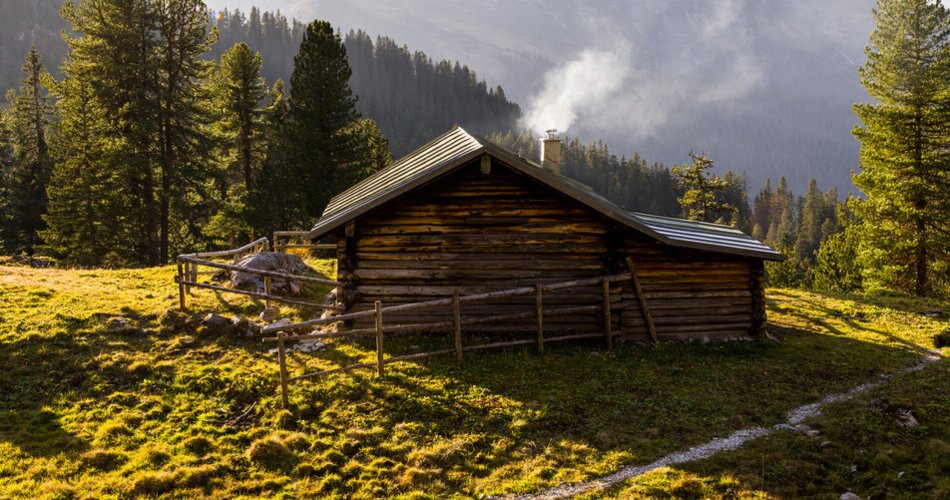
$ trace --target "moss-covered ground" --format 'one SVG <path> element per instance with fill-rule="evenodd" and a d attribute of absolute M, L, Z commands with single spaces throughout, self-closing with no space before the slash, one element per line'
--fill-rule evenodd
<path fill-rule="evenodd" d="M 782 340 L 711 345 L 696 344 L 622 345 L 609 354 L 599 342 L 551 345 L 542 357 L 529 348 L 467 353 L 461 367 L 450 357 L 389 365 L 385 378 L 364 370 L 291 385 L 291 412 L 280 410 L 276 359 L 259 339 L 174 321 L 177 296 L 172 267 L 137 270 L 55 270 L 0 266 L 0 497 L 97 498 L 147 496 L 192 497 L 465 497 L 523 492 L 608 474 L 623 465 L 648 463 L 661 456 L 746 427 L 781 423 L 787 410 L 916 363 L 947 323 L 950 305 L 897 296 L 829 297 L 792 290 L 769 290 L 770 332 Z M 949 381 L 945 361 L 921 371 L 895 378 L 866 398 L 885 396 L 913 408 L 922 424 L 916 429 L 893 429 L 861 399 L 837 404 L 812 423 L 831 443 L 821 446 L 796 434 L 771 436 L 703 462 L 657 472 L 594 496 L 818 496 L 848 488 L 869 495 L 907 491 L 908 496 L 947 494 Z M 320 353 L 291 355 L 292 375 L 374 357 L 371 342 L 336 342 Z M 257 315 L 262 303 L 199 289 L 189 299 L 191 314 Z M 393 353 L 450 345 L 450 339 L 413 336 L 386 341 Z M 132 327 L 116 329 L 114 317 L 124 317 Z M 295 319 L 311 312 L 285 309 Z M 318 270 L 331 273 L 329 263 L 319 262 Z"/>

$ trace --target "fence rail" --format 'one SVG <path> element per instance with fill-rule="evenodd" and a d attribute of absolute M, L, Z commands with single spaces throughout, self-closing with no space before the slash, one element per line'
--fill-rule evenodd
<path fill-rule="evenodd" d="M 613 349 L 613 339 L 622 333 L 613 329 L 612 314 L 626 306 L 611 306 L 610 282 L 637 279 L 634 272 L 599 277 L 545 284 L 461 296 L 455 289 L 452 297 L 384 307 L 380 301 L 374 301 L 374 309 L 344 314 L 329 318 L 316 319 L 292 324 L 267 326 L 261 330 L 265 333 L 276 333 L 278 335 L 264 338 L 263 342 L 277 342 L 282 406 L 288 407 L 288 383 L 363 368 L 375 368 L 378 375 L 384 375 L 386 364 L 455 353 L 457 364 L 463 361 L 463 352 L 524 345 L 537 345 L 539 352 L 543 353 L 545 344 L 551 342 L 603 338 L 608 349 Z M 376 361 L 364 362 L 290 377 L 287 372 L 286 357 L 286 343 L 307 340 L 360 337 L 374 335 L 376 340 Z M 463 326 L 518 319 L 536 318 L 536 338 L 463 346 L 461 336 Z M 454 335 L 454 348 L 386 357 L 384 346 L 385 334 L 428 331 L 451 329 Z M 603 318 L 603 331 L 598 333 L 581 333 L 545 337 L 544 331 L 544 316 L 602 312 Z M 462 317 L 461 306 L 503 298 L 533 295 L 537 298 L 534 310 L 522 312 L 482 317 Z M 547 292 L 602 284 L 602 301 L 597 305 L 544 308 L 544 293 Z M 451 306 L 453 320 L 385 326 L 383 319 L 386 314 L 440 306 Z M 365 317 L 374 317 L 375 327 L 333 332 L 322 332 L 298 335 L 288 335 L 288 331 L 341 322 Z"/>
<path fill-rule="evenodd" d="M 303 231 L 274 231 L 273 236 L 274 252 L 289 249 L 316 249 L 329 250 L 338 248 L 336 244 L 320 244 L 306 243 L 309 232 Z M 298 243 L 293 243 L 293 241 L 298 241 Z"/>
<path fill-rule="evenodd" d="M 269 307 L 271 301 L 334 310 L 342 310 L 342 307 L 294 299 L 273 294 L 271 288 L 272 279 L 277 278 L 329 285 L 336 287 L 341 284 L 337 281 L 314 277 L 266 270 L 240 267 L 240 266 L 207 260 L 213 258 L 232 258 L 235 264 L 245 256 L 255 253 L 270 251 L 269 241 L 266 236 L 239 248 L 212 252 L 204 252 L 178 255 L 177 260 L 177 273 L 175 280 L 179 287 L 179 304 L 181 309 L 186 309 L 186 296 L 193 287 L 260 298 L 265 300 L 265 306 Z M 198 282 L 198 275 L 217 272 L 215 270 L 234 271 L 263 277 L 264 285 L 263 293 Z M 199 266 L 204 266 L 212 269 L 199 272 Z"/>

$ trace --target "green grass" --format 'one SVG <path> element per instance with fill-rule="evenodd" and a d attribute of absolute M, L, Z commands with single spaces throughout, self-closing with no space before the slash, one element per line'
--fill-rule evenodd
<path fill-rule="evenodd" d="M 655 471 L 602 492 L 591 493 L 584 498 L 689 497 L 700 498 L 836 498 L 849 489 L 863 498 L 950 498 L 950 363 L 942 361 L 917 372 L 900 375 L 873 391 L 850 400 L 828 405 L 821 415 L 805 422 L 822 434 L 814 439 L 797 433 L 781 432 L 753 441 L 739 450 L 723 453 L 703 461 Z M 890 405 L 912 410 L 921 425 L 915 428 L 905 428 L 871 406 L 871 402 L 886 397 Z"/>
<path fill-rule="evenodd" d="M 450 357 L 387 366 L 388 376 L 376 379 L 367 369 L 291 386 L 292 413 L 280 411 L 276 383 L 276 362 L 259 340 L 161 321 L 166 310 L 178 304 L 172 268 L 137 270 L 41 270 L 0 266 L 0 497 L 96 498 L 137 496 L 326 497 L 437 497 L 524 492 L 607 474 L 624 465 L 641 464 L 746 426 L 780 423 L 787 410 L 917 362 L 921 350 L 932 348 L 932 337 L 945 328 L 950 306 L 897 296 L 834 298 L 790 290 L 770 290 L 770 330 L 783 341 L 703 344 L 622 345 L 609 354 L 598 343 L 551 346 L 543 357 L 526 348 L 468 354 L 459 368 Z M 759 454 L 745 467 L 742 449 L 731 462 L 708 461 L 696 469 L 686 468 L 648 475 L 659 495 L 728 495 L 727 490 L 782 496 L 837 489 L 839 482 L 808 476 L 789 465 L 787 474 L 757 479 Z M 327 352 L 291 355 L 292 375 L 373 358 L 374 346 L 368 342 L 335 342 Z M 195 317 L 209 312 L 256 315 L 262 303 L 199 289 L 188 300 Z M 926 434 L 905 436 L 923 458 L 945 449 L 931 440 L 946 442 L 946 397 L 934 401 L 934 415 L 943 415 L 942 439 Z M 413 336 L 387 340 L 387 353 L 450 345 L 450 338 Z M 792 464 L 812 458 L 793 456 L 797 449 L 777 441 L 773 452 Z M 105 325 L 111 317 L 126 316 L 137 328 L 117 333 Z M 643 481 L 607 492 L 621 496 L 639 496 Z M 930 368 L 920 374 L 946 396 L 946 377 L 932 377 Z M 749 451 L 768 445 L 778 436 L 754 442 Z M 330 274 L 330 263 L 322 262 L 317 269 Z M 787 478 L 798 486 L 775 487 Z"/>

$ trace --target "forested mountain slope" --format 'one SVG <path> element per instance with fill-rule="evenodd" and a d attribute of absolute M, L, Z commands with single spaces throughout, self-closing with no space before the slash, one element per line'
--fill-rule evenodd
<path fill-rule="evenodd" d="M 365 117 L 375 120 L 389 140 L 394 156 L 399 157 L 455 124 L 463 125 L 474 133 L 486 135 L 495 131 L 514 129 L 521 114 L 519 106 L 508 100 L 500 86 L 490 87 L 467 66 L 458 61 L 434 60 L 421 51 L 412 51 L 388 37 L 370 38 L 365 32 L 351 32 L 344 36 L 353 74 L 349 84 L 358 97 L 357 110 Z M 59 33 L 66 25 L 59 16 L 60 0 L 4 0 L 0 6 L 0 93 L 17 86 L 24 56 L 32 45 L 36 46 L 46 66 L 56 75 L 66 47 Z M 220 37 L 209 54 L 217 59 L 230 47 L 239 42 L 246 42 L 252 49 L 262 54 L 264 76 L 270 83 L 279 78 L 288 83 L 303 30 L 302 24 L 277 12 L 262 11 L 255 8 L 245 13 L 226 9 L 214 13 L 214 25 L 220 30 Z"/>

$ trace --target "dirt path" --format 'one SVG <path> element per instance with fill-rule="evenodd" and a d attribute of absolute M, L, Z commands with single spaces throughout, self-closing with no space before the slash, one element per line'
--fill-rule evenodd
<path fill-rule="evenodd" d="M 848 399 L 877 387 L 896 375 L 920 370 L 929 364 L 941 359 L 940 354 L 933 351 L 923 357 L 920 363 L 904 370 L 883 376 L 878 380 L 856 386 L 844 392 L 832 394 L 818 402 L 801 406 L 792 410 L 786 414 L 786 421 L 768 428 L 762 427 L 753 427 L 739 430 L 725 438 L 717 438 L 684 451 L 669 454 L 647 465 L 625 467 L 608 476 L 579 483 L 566 484 L 536 493 L 511 497 L 520 500 L 536 499 L 544 500 L 568 498 L 587 492 L 604 489 L 613 485 L 663 467 L 707 458 L 719 452 L 737 449 L 751 440 L 800 423 L 809 418 L 819 415 L 823 405 Z"/>

